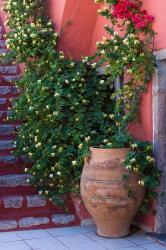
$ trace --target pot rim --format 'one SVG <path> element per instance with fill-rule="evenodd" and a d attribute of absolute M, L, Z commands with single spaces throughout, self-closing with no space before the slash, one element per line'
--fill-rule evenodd
<path fill-rule="evenodd" d="M 89 149 L 92 153 L 93 150 L 100 151 L 117 151 L 124 150 L 129 151 L 130 150 L 129 146 L 128 148 L 102 148 L 94 147 L 90 147 Z"/>

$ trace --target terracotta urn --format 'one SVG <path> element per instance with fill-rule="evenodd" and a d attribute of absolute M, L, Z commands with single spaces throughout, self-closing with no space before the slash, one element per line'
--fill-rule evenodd
<path fill-rule="evenodd" d="M 90 148 L 90 155 L 85 161 L 85 162 L 81 178 L 81 195 L 87 209 L 92 216 L 97 226 L 97 233 L 99 236 L 113 238 L 118 238 L 127 236 L 129 234 L 130 226 L 136 214 L 142 203 L 144 198 L 145 192 L 144 188 L 138 184 L 139 179 L 138 175 L 134 173 L 130 173 L 123 165 L 123 160 L 130 149 L 126 148 L 118 149 L 110 149 Z M 129 190 L 132 190 L 132 196 L 129 196 Z"/>

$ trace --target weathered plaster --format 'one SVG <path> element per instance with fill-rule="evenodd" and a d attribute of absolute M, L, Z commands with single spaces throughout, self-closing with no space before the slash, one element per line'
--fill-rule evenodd
<path fill-rule="evenodd" d="M 162 171 L 161 185 L 160 186 L 159 191 L 162 192 L 166 192 L 166 49 L 161 50 L 155 53 L 157 61 L 157 67 L 153 83 L 153 132 L 154 152 L 158 168 Z M 156 204 L 157 213 L 156 217 L 155 226 L 155 231 L 159 233 L 165 233 L 166 231 L 166 193 L 164 196 L 159 198 Z"/>

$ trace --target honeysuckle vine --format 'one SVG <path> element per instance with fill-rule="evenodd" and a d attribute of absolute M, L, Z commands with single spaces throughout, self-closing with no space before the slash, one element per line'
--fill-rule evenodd
<path fill-rule="evenodd" d="M 123 128 L 127 126 L 128 122 L 134 120 L 138 112 L 139 94 L 145 90 L 150 77 L 154 71 L 155 65 L 155 58 L 153 54 L 153 43 L 155 32 L 153 29 L 152 25 L 154 18 L 146 13 L 148 12 L 142 9 L 142 2 L 138 0 L 96 0 L 96 2 L 105 4 L 103 5 L 105 6 L 98 10 L 98 13 L 106 18 L 110 23 L 110 25 L 104 25 L 108 36 L 103 37 L 103 41 L 97 43 L 98 51 L 98 55 L 101 59 L 100 62 L 107 65 L 105 72 L 111 80 L 115 81 L 120 76 L 124 76 L 124 84 L 123 88 L 118 90 L 113 96 L 113 98 L 119 97 L 116 103 L 115 119 L 117 124 Z"/>
<path fill-rule="evenodd" d="M 110 99 L 112 91 L 110 84 L 105 78 L 105 76 L 99 76 L 95 68 L 96 64 L 90 62 L 88 58 L 84 58 L 83 62 L 76 62 L 71 59 L 65 59 L 63 52 L 56 49 L 56 45 L 58 41 L 58 35 L 54 30 L 53 25 L 47 14 L 47 1 L 43 0 L 5 0 L 5 6 L 4 8 L 8 15 L 8 19 L 7 24 L 10 30 L 7 34 L 6 39 L 9 52 L 5 58 L 16 63 L 23 63 L 25 69 L 22 73 L 20 79 L 15 83 L 21 91 L 20 97 L 13 101 L 10 119 L 24 121 L 17 134 L 16 147 L 15 155 L 26 155 L 33 163 L 32 168 L 25 167 L 25 172 L 32 175 L 29 181 L 36 186 L 39 192 L 54 202 L 61 202 L 62 195 L 79 190 L 79 182 L 84 159 L 88 152 L 90 145 L 109 145 L 109 139 L 112 135 L 112 131 L 110 127 L 112 108 L 110 104 Z"/>
<path fill-rule="evenodd" d="M 76 62 L 70 58 L 65 60 L 63 52 L 57 50 L 58 35 L 54 30 L 53 24 L 47 13 L 47 0 L 4 0 L 5 5 L 4 9 L 8 15 L 7 24 L 10 30 L 7 34 L 6 39 L 9 52 L 4 56 L 5 60 L 13 61 L 13 63 L 21 63 L 26 67 L 19 80 L 15 83 L 21 91 L 20 97 L 13 101 L 13 106 L 9 119 L 24 121 L 17 134 L 15 155 L 27 155 L 33 163 L 32 168 L 25 168 L 25 172 L 29 173 L 33 176 L 29 181 L 36 186 L 40 194 L 44 195 L 52 201 L 59 203 L 64 194 L 79 190 L 79 182 L 84 158 L 88 153 L 89 146 L 108 147 L 130 147 L 131 149 L 124 162 L 127 169 L 137 172 L 141 177 L 139 184 L 146 187 L 148 192 L 145 201 L 153 198 L 156 194 L 155 189 L 159 184 L 160 173 L 155 166 L 152 151 L 152 146 L 147 142 L 141 142 L 134 139 L 128 132 L 128 123 L 135 120 L 138 110 L 139 94 L 146 89 L 148 76 L 153 73 L 155 62 L 152 51 L 154 32 L 152 26 L 153 18 L 144 11 L 141 6 L 141 1 L 117 0 L 97 0 L 96 3 L 103 3 L 105 7 L 99 10 L 100 14 L 108 19 L 111 24 L 105 26 L 107 34 L 97 45 L 98 50 L 95 56 L 96 60 L 86 57 L 80 62 Z M 125 83 L 122 89 L 115 90 L 113 82 L 122 75 Z M 97 68 L 104 65 L 106 69 L 104 75 L 99 76 Z"/>
<path fill-rule="evenodd" d="M 111 139 L 112 147 L 130 147 L 131 149 L 124 162 L 125 166 L 129 171 L 133 171 L 139 174 L 141 179 L 140 179 L 139 184 L 146 187 L 146 191 L 145 203 L 143 204 L 142 211 L 146 211 L 149 200 L 150 200 L 157 196 L 156 189 L 159 184 L 160 173 L 155 164 L 152 151 L 152 147 L 148 142 L 132 141 L 134 140 L 129 133 L 128 129 L 128 125 L 132 122 L 138 121 L 139 109 L 139 102 L 141 93 L 147 90 L 147 85 L 151 78 L 155 68 L 155 58 L 153 54 L 153 44 L 155 33 L 153 26 L 154 17 L 148 14 L 143 8 L 142 0 L 97 0 L 94 2 L 102 4 L 102 7 L 97 11 L 100 15 L 107 19 L 107 24 L 105 27 L 106 35 L 104 36 L 102 41 L 97 43 L 97 55 L 100 64 L 105 66 L 105 73 L 110 80 L 115 82 L 119 79 L 121 81 L 121 87 L 114 91 L 112 95 L 115 105 L 112 117 L 114 134 Z"/>

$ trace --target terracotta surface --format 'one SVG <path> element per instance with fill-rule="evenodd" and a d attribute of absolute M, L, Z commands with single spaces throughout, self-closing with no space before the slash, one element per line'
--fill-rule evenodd
<path fill-rule="evenodd" d="M 121 149 L 105 149 L 91 148 L 91 153 L 90 157 L 86 160 L 83 171 L 81 179 L 81 195 L 87 209 L 89 211 L 97 225 L 97 234 L 103 237 L 109 237 L 114 238 L 123 237 L 129 234 L 130 225 L 140 206 L 143 200 L 144 196 L 144 189 L 138 185 L 139 176 L 128 172 L 123 166 L 122 159 L 124 159 L 128 150 L 127 148 Z M 133 190 L 134 194 L 134 198 L 128 197 L 128 189 L 124 187 L 129 187 Z M 123 175 L 128 175 L 128 180 L 123 180 Z"/>

